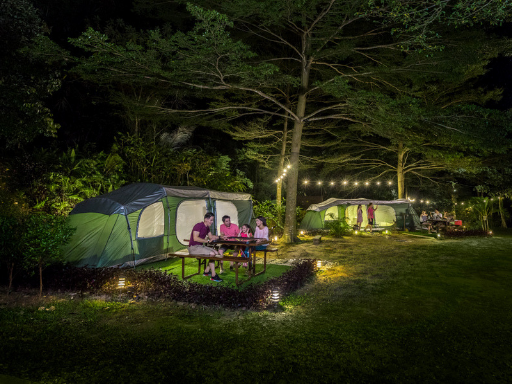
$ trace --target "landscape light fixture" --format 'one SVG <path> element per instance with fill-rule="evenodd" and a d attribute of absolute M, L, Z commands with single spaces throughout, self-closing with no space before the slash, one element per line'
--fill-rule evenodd
<path fill-rule="evenodd" d="M 392 185 L 392 182 L 390 181 L 389 180 L 388 185 Z"/>
<path fill-rule="evenodd" d="M 304 184 L 308 184 L 308 180 L 306 180 L 305 179 Z"/>
<path fill-rule="evenodd" d="M 380 182 L 378 180 L 377 185 L 380 185 Z"/>
<path fill-rule="evenodd" d="M 489 231 L 489 234 L 492 235 L 494 233 L 491 231 Z"/>
<path fill-rule="evenodd" d="M 317 268 L 321 268 L 322 265 L 322 261 L 321 260 L 317 260 Z"/>
<path fill-rule="evenodd" d="M 354 234 L 355 233 L 356 236 L 358 234 L 358 230 L 355 230 Z"/>
<path fill-rule="evenodd" d="M 368 186 L 369 184 L 369 182 L 365 182 L 365 185 Z"/>
<path fill-rule="evenodd" d="M 280 297 L 279 290 L 277 288 L 273 288 L 271 296 L 271 302 L 274 302 L 272 303 L 277 304 L 279 301 Z"/>
<path fill-rule="evenodd" d="M 126 284 L 126 280 L 125 277 L 121 277 L 123 276 L 119 277 L 118 284 L 117 288 L 120 289 L 121 289 L 125 288 Z"/>
<path fill-rule="evenodd" d="M 278 236 L 275 236 L 274 239 L 276 242 L 278 240 Z"/>
<path fill-rule="evenodd" d="M 304 231 L 300 231 L 300 234 L 303 235 L 304 235 Z"/>

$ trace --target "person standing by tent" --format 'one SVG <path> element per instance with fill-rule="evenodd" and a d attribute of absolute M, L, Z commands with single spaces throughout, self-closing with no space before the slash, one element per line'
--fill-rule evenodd
<path fill-rule="evenodd" d="M 365 232 L 366 231 L 368 227 L 371 233 L 372 233 L 372 228 L 375 222 L 374 213 L 378 208 L 377 204 L 374 208 L 372 201 L 371 203 L 368 204 L 367 211 L 368 224 L 365 228 Z"/>
<path fill-rule="evenodd" d="M 232 223 L 230 216 L 226 215 L 222 217 L 223 224 L 220 225 L 220 233 L 222 239 L 227 240 L 231 237 L 238 237 L 240 233 L 240 229 L 236 224 Z M 221 255 L 229 249 L 228 245 L 223 244 L 219 251 Z M 237 257 L 239 249 L 239 247 L 234 247 L 233 253 L 233 257 Z M 224 272 L 222 263 L 220 263 L 221 267 L 219 273 L 221 274 Z M 233 260 L 230 263 L 230 270 L 233 271 Z"/>
<path fill-rule="evenodd" d="M 363 213 L 362 206 L 360 203 L 357 208 L 357 224 L 358 230 L 361 230 L 361 225 L 363 221 Z"/>
<path fill-rule="evenodd" d="M 207 212 L 204 217 L 204 221 L 196 224 L 192 229 L 189 244 L 189 254 L 200 255 L 208 255 L 213 257 L 222 257 L 222 252 L 221 254 L 216 250 L 203 245 L 208 243 L 212 240 L 217 240 L 219 237 L 210 233 L 210 227 L 213 223 L 214 219 L 214 214 L 210 212 Z M 224 281 L 215 273 L 215 259 L 209 259 L 208 265 L 204 271 L 203 276 L 209 276 L 212 281 L 220 282 Z"/>

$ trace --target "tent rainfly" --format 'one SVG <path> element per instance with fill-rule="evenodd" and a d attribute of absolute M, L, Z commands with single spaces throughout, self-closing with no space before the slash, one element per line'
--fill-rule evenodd
<path fill-rule="evenodd" d="M 331 198 L 318 204 L 313 204 L 309 206 L 299 228 L 306 230 L 322 229 L 325 228 L 325 222 L 330 220 L 345 219 L 349 225 L 354 226 L 357 222 L 357 207 L 361 203 L 363 212 L 363 228 L 367 223 L 367 205 L 371 202 L 379 207 L 375 212 L 375 220 L 377 226 L 390 229 L 395 228 L 399 229 L 410 228 L 420 228 L 420 221 L 419 217 L 408 200 L 374 200 L 359 198 L 361 199 L 343 199 Z"/>
<path fill-rule="evenodd" d="M 136 183 L 121 188 L 110 193 L 89 199 L 77 204 L 68 217 L 68 224 L 77 229 L 70 242 L 64 249 L 66 260 L 76 266 L 102 267 L 128 265 L 136 265 L 149 260 L 161 257 L 169 252 L 175 252 L 186 247 L 188 243 L 183 239 L 189 239 L 192 228 L 197 223 L 203 221 L 205 212 L 213 212 L 215 216 L 212 232 L 218 234 L 222 216 L 229 215 L 233 223 L 243 224 L 251 221 L 253 214 L 251 195 L 244 193 L 219 192 L 195 187 L 173 187 L 147 183 Z"/>

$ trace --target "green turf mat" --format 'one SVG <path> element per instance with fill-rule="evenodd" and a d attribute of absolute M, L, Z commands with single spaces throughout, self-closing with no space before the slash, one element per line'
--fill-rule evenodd
<path fill-rule="evenodd" d="M 164 270 L 171 274 L 175 275 L 181 279 L 182 273 L 182 263 L 180 258 L 170 258 L 170 259 L 158 261 L 157 262 L 140 265 L 135 269 L 149 269 L 151 268 Z M 187 281 L 190 281 L 205 284 L 209 284 L 235 287 L 235 272 L 229 269 L 229 262 L 225 260 L 224 265 L 224 273 L 220 275 L 224 282 L 219 283 L 212 281 L 207 277 L 200 275 L 194 276 Z M 248 282 L 246 282 L 239 287 L 243 288 L 250 284 L 258 284 L 275 277 L 278 277 L 291 268 L 290 266 L 278 265 L 274 264 L 270 265 L 268 264 L 265 273 L 255 277 Z M 186 276 L 197 272 L 198 264 L 197 259 L 185 259 L 185 274 Z M 246 268 L 239 266 L 239 281 L 247 279 L 246 273 Z M 263 264 L 256 263 L 256 270 L 257 273 L 263 270 Z M 219 273 L 219 269 L 216 265 L 216 272 Z"/>

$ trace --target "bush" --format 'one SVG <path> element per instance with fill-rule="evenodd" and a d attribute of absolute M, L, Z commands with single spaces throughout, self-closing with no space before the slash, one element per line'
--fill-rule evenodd
<path fill-rule="evenodd" d="M 467 229 L 469 230 L 446 231 L 443 235 L 447 238 L 455 238 L 474 237 L 487 237 L 492 235 L 488 231 L 480 229 Z"/>
<path fill-rule="evenodd" d="M 267 224 L 271 230 L 273 235 L 281 236 L 283 233 L 283 228 L 284 224 L 283 222 L 285 214 L 285 202 L 280 206 L 269 200 L 264 201 L 260 202 L 255 201 L 254 210 L 255 216 L 262 216 L 266 218 Z M 296 220 L 299 225 L 305 213 L 301 207 L 296 207 Z"/>
<path fill-rule="evenodd" d="M 250 285 L 243 290 L 220 286 L 206 285 L 182 280 L 164 271 L 152 269 L 148 270 L 105 268 L 79 268 L 67 266 L 63 264 L 50 266 L 46 274 L 46 286 L 52 290 L 115 294 L 119 292 L 117 286 L 120 275 L 125 277 L 129 290 L 134 294 L 143 294 L 149 298 L 175 300 L 204 305 L 221 305 L 225 307 L 235 309 L 244 307 L 248 309 L 261 309 L 269 306 L 272 291 L 277 289 L 283 297 L 303 286 L 316 271 L 315 260 L 306 259 L 280 276 L 269 280 L 259 285 Z"/>
<path fill-rule="evenodd" d="M 331 219 L 325 221 L 325 226 L 329 231 L 329 235 L 336 237 L 341 237 L 346 234 L 348 234 L 352 231 L 352 227 L 346 222 L 346 216 L 342 219 L 334 219 L 334 215 L 330 213 L 328 215 Z"/>

